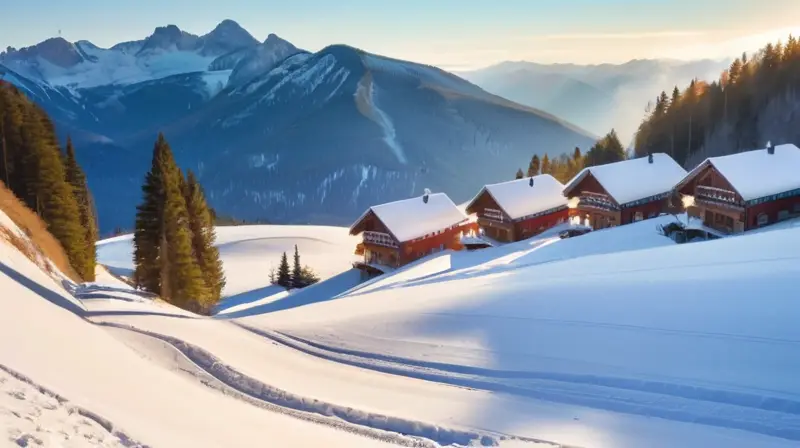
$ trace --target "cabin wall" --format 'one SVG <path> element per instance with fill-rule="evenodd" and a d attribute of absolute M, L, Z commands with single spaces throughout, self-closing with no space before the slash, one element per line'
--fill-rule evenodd
<path fill-rule="evenodd" d="M 516 235 L 514 223 L 506 213 L 488 192 L 484 191 L 466 212 L 478 215 L 478 224 L 484 231 L 486 235 L 498 241 L 505 242 L 515 241 Z M 484 210 L 488 208 L 499 210 L 503 218 L 502 222 L 497 220 L 484 217 Z"/>
<path fill-rule="evenodd" d="M 634 207 L 626 208 L 621 211 L 621 222 L 623 225 L 632 223 L 637 221 L 636 216 L 637 212 L 641 214 L 641 220 L 651 219 L 657 217 L 662 213 L 672 212 L 668 198 L 639 205 Z"/>
<path fill-rule="evenodd" d="M 529 219 L 515 223 L 514 230 L 515 241 L 523 240 L 537 235 L 561 223 L 565 222 L 569 219 L 570 211 L 565 209 L 548 214 Z"/>
<path fill-rule="evenodd" d="M 466 223 L 463 225 L 446 230 L 441 233 L 422 239 L 409 242 L 401 243 L 400 252 L 400 264 L 404 265 L 417 260 L 433 253 L 448 249 L 455 250 L 461 250 L 463 247 L 460 240 L 462 232 L 467 233 L 471 230 L 476 232 L 479 226 L 475 223 Z"/>
<path fill-rule="evenodd" d="M 603 194 L 608 195 L 608 193 L 590 172 L 589 174 L 570 191 L 569 192 L 565 192 L 568 198 L 578 197 L 582 192 L 586 191 L 594 193 Z"/>
<path fill-rule="evenodd" d="M 758 223 L 759 215 L 764 214 L 768 217 L 766 225 L 774 224 L 787 219 L 800 216 L 800 195 L 794 197 L 786 198 L 752 206 L 747 208 L 746 217 L 745 230 L 755 229 L 761 227 Z"/>

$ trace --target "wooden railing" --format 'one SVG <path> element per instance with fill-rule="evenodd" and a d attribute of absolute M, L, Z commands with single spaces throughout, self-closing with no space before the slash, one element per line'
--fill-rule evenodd
<path fill-rule="evenodd" d="M 695 197 L 698 198 L 711 201 L 734 205 L 739 205 L 735 192 L 729 190 L 708 186 L 698 185 L 695 190 Z"/>
<path fill-rule="evenodd" d="M 604 210 L 615 211 L 619 210 L 619 208 L 610 197 L 604 194 L 583 191 L 579 197 L 579 207 L 591 207 Z"/>
<path fill-rule="evenodd" d="M 369 231 L 365 231 L 363 234 L 363 242 L 367 244 L 371 244 L 383 246 L 393 248 L 398 248 L 399 246 L 395 239 L 390 235 L 386 233 L 380 232 Z"/>
<path fill-rule="evenodd" d="M 502 223 L 504 222 L 504 216 L 502 211 L 496 209 L 486 208 L 478 215 L 483 218 Z"/>

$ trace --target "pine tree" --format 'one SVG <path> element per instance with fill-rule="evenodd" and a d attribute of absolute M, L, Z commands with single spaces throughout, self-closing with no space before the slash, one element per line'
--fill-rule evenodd
<path fill-rule="evenodd" d="M 98 229 L 92 199 L 85 176 L 76 159 L 72 141 L 68 137 L 66 148 L 65 160 L 66 180 L 71 185 L 79 210 L 81 227 L 84 231 L 84 253 L 81 265 L 74 268 L 85 281 L 94 281 L 95 276 L 96 254 L 95 246 L 98 236 Z"/>
<path fill-rule="evenodd" d="M 285 251 L 282 256 L 280 264 L 278 269 L 277 280 L 277 284 L 285 288 L 289 289 L 291 286 L 291 273 L 289 264 L 287 256 Z"/>
<path fill-rule="evenodd" d="M 518 170 L 515 175 L 515 179 L 521 179 L 524 177 L 524 173 L 523 173 L 522 169 L 518 169 Z"/>
<path fill-rule="evenodd" d="M 541 162 L 541 174 L 551 174 L 551 163 L 548 154 L 545 154 Z"/>
<path fill-rule="evenodd" d="M 203 277 L 203 273 L 194 256 L 186 200 L 184 196 L 182 174 L 175 161 L 170 148 L 164 137 L 160 134 L 155 145 L 151 170 L 147 175 L 143 186 L 144 198 L 137 210 L 136 229 L 134 235 L 134 260 L 136 267 L 134 277 L 137 284 L 147 290 L 161 294 L 163 299 L 183 308 L 200 312 L 205 311 L 204 305 L 210 302 L 211 292 Z"/>
<path fill-rule="evenodd" d="M 19 195 L 29 207 L 39 214 L 48 226 L 48 229 L 64 248 L 72 266 L 79 272 L 86 260 L 85 233 L 81 227 L 78 205 L 70 185 L 66 180 L 61 154 L 56 142 L 49 119 L 41 109 L 33 107 L 26 110 L 23 119 L 23 126 L 20 133 L 23 153 L 21 159 L 20 181 L 17 185 L 23 185 L 23 194 Z"/>
<path fill-rule="evenodd" d="M 302 281 L 302 266 L 300 262 L 300 257 L 297 245 L 295 245 L 294 257 L 293 262 L 293 268 L 291 278 L 291 282 L 293 288 L 301 287 Z"/>
<path fill-rule="evenodd" d="M 539 155 L 534 155 L 532 158 L 528 168 L 527 175 L 527 177 L 531 177 L 536 176 L 540 174 L 540 160 L 538 156 Z"/>
<path fill-rule="evenodd" d="M 211 293 L 208 303 L 203 304 L 204 309 L 209 309 L 220 300 L 222 291 L 226 283 L 223 268 L 218 249 L 215 247 L 216 235 L 211 215 L 202 189 L 193 172 L 188 171 L 185 185 L 186 203 L 189 220 L 189 225 L 192 235 L 192 241 L 193 251 L 196 261 L 200 268 L 207 286 Z"/>
<path fill-rule="evenodd" d="M 301 271 L 301 282 L 302 286 L 298 286 L 302 288 L 318 283 L 320 279 L 312 269 L 308 266 L 304 266 Z"/>

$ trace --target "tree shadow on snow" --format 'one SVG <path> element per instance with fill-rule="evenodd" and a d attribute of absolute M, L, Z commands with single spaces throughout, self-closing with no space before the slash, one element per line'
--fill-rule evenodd
<path fill-rule="evenodd" d="M 339 299 L 341 294 L 359 284 L 360 280 L 360 271 L 353 269 L 344 272 L 325 281 L 295 292 L 284 298 L 262 305 L 239 311 L 216 316 L 217 319 L 233 319 L 275 312 L 303 306 L 315 303 L 324 302 Z"/>
<path fill-rule="evenodd" d="M 27 277 L 4 263 L 0 262 L 0 271 L 11 279 L 27 289 L 53 304 L 82 317 L 87 313 L 83 308 L 57 292 L 46 287 Z"/>

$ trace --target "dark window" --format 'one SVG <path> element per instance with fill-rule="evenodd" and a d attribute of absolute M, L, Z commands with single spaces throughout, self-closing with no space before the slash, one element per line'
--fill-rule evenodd
<path fill-rule="evenodd" d="M 763 226 L 768 224 L 769 222 L 769 218 L 767 214 L 763 213 L 757 216 L 757 225 L 759 226 Z"/>
<path fill-rule="evenodd" d="M 705 211 L 705 223 L 710 225 L 711 224 L 713 223 L 714 214 L 710 211 L 706 210 L 708 211 Z"/>
<path fill-rule="evenodd" d="M 728 216 L 726 216 L 725 219 L 725 226 L 730 229 L 734 228 L 733 227 L 733 223 L 734 221 L 732 217 Z"/>

